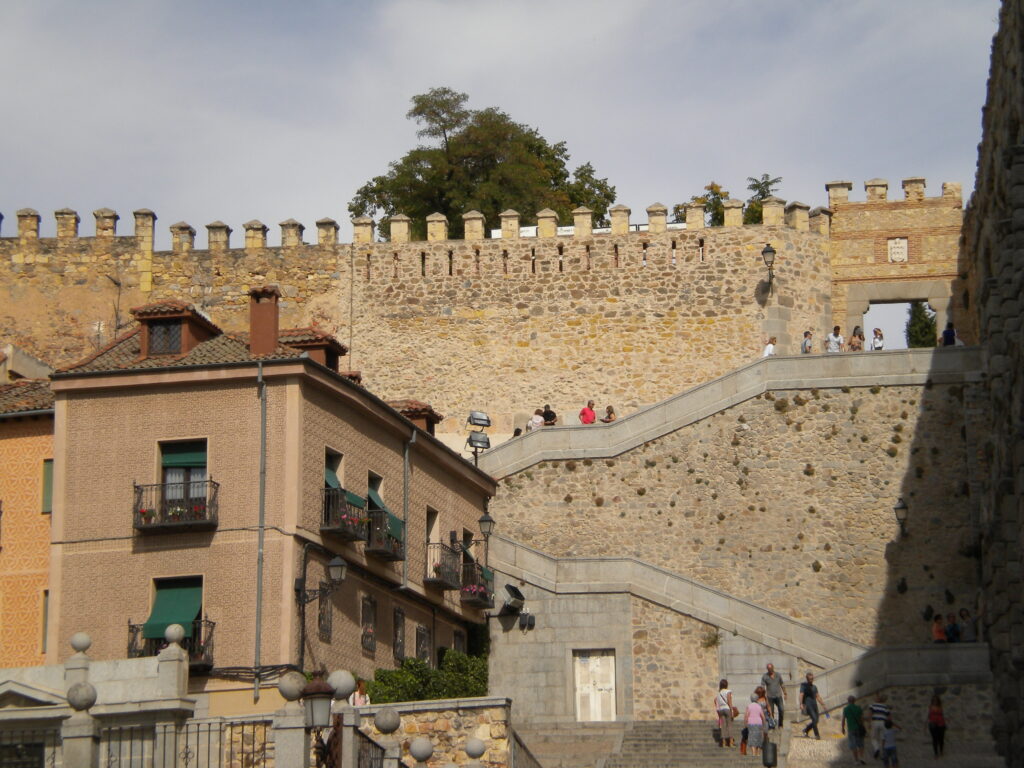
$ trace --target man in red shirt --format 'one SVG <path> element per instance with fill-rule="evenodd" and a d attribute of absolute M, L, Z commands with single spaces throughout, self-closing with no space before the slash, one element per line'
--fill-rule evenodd
<path fill-rule="evenodd" d="M 590 400 L 584 408 L 580 411 L 579 416 L 580 422 L 585 425 L 594 423 L 596 419 L 596 414 L 594 410 L 594 401 Z"/>

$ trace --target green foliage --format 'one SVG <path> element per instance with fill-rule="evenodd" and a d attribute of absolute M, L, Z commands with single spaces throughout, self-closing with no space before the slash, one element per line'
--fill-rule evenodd
<path fill-rule="evenodd" d="M 462 214 L 475 209 L 485 215 L 487 229 L 499 227 L 501 211 L 510 208 L 519 211 L 524 222 L 533 221 L 534 214 L 547 207 L 557 212 L 560 222 L 571 222 L 571 211 L 580 204 L 593 209 L 596 221 L 605 220 L 609 206 L 615 201 L 615 188 L 598 176 L 590 162 L 568 172 L 569 155 L 565 142 L 549 143 L 536 129 L 514 122 L 507 114 L 495 108 L 467 110 L 468 95 L 445 88 L 435 88 L 424 94 L 414 96 L 407 116 L 421 125 L 417 135 L 434 142 L 416 147 L 391 164 L 387 173 L 373 178 L 358 189 L 348 207 L 351 214 L 388 217 L 400 212 L 411 217 L 414 236 L 425 237 L 425 218 L 436 211 L 448 217 L 450 235 L 456 239 L 464 234 Z M 386 237 L 389 231 L 385 221 L 380 233 Z"/>
<path fill-rule="evenodd" d="M 924 348 L 937 346 L 937 333 L 935 315 L 927 306 L 926 302 L 920 301 L 913 301 L 910 305 L 910 310 L 905 329 L 907 345 L 911 348 Z"/>
<path fill-rule="evenodd" d="M 722 226 L 724 222 L 724 210 L 723 201 L 729 198 L 729 192 L 717 183 L 712 181 L 704 187 L 705 194 L 691 197 L 689 203 L 703 204 L 705 211 L 705 221 L 707 226 Z M 674 221 L 679 222 L 685 221 L 685 213 L 684 208 L 686 204 L 678 204 L 673 207 Z"/>
<path fill-rule="evenodd" d="M 486 657 L 471 656 L 449 649 L 444 655 L 440 669 L 432 669 L 424 662 L 415 658 L 405 658 L 398 669 L 377 669 L 374 680 L 368 683 L 368 692 L 373 703 L 378 704 L 395 702 L 487 696 L 488 664 Z"/>
<path fill-rule="evenodd" d="M 748 177 L 748 184 L 747 189 L 753 194 L 748 199 L 744 210 L 743 219 L 743 224 L 761 224 L 763 220 L 763 209 L 762 204 L 765 199 L 773 195 L 781 181 L 781 177 L 772 177 L 768 174 L 762 174 L 760 178 Z"/>

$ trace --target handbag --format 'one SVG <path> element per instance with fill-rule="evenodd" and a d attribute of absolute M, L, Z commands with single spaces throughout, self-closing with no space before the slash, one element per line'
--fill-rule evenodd
<path fill-rule="evenodd" d="M 775 718 L 770 714 L 766 716 L 766 723 L 769 730 L 776 729 L 777 725 Z"/>
<path fill-rule="evenodd" d="M 735 720 L 739 715 L 739 711 L 737 707 L 733 706 L 731 709 L 732 716 Z"/>

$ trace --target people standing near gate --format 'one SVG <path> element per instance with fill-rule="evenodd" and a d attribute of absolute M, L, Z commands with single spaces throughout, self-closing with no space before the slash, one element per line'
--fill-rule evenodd
<path fill-rule="evenodd" d="M 594 406 L 595 404 L 593 400 L 589 400 L 584 408 L 579 413 L 579 417 L 580 423 L 586 425 L 593 424 L 596 419 L 596 414 L 594 410 Z"/>
<path fill-rule="evenodd" d="M 813 730 L 816 738 L 821 739 L 818 727 L 818 723 L 820 716 L 818 707 L 820 703 L 822 712 L 827 712 L 825 704 L 818 691 L 817 687 L 814 683 L 814 677 L 813 673 L 807 673 L 805 681 L 800 686 L 800 698 L 801 712 L 807 714 L 810 719 L 809 724 L 802 730 L 805 737 Z"/>
<path fill-rule="evenodd" d="M 833 329 L 832 333 L 827 335 L 825 341 L 825 353 L 837 353 L 845 351 L 845 340 L 840 332 L 840 326 L 836 325 Z"/>
<path fill-rule="evenodd" d="M 761 685 L 764 687 L 769 708 L 769 714 L 773 715 L 777 721 L 778 728 L 782 729 L 784 721 L 784 702 L 786 695 L 782 677 L 775 669 L 773 663 L 767 663 L 766 668 L 767 672 L 761 677 Z"/>
<path fill-rule="evenodd" d="M 715 710 L 719 719 L 721 734 L 721 746 L 726 747 L 734 747 L 733 720 L 739 711 L 733 704 L 733 696 L 726 679 L 720 679 L 719 690 L 715 698 Z"/>

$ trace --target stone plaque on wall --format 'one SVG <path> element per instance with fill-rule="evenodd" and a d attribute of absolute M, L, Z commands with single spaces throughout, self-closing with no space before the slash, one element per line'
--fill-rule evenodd
<path fill-rule="evenodd" d="M 908 242 L 907 238 L 890 238 L 888 241 L 888 261 L 891 263 L 901 263 L 908 261 Z"/>

